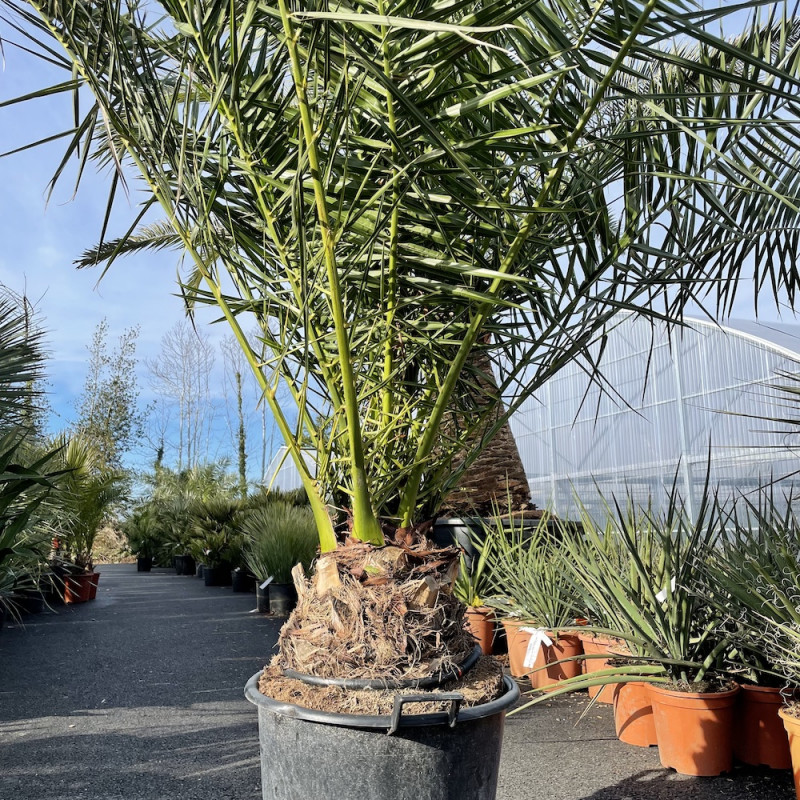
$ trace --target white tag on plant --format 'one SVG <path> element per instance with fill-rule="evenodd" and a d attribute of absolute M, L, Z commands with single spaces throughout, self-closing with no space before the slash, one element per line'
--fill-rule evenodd
<path fill-rule="evenodd" d="M 554 643 L 547 634 L 546 629 L 529 627 L 524 627 L 519 630 L 532 635 L 528 645 L 523 663 L 523 666 L 530 669 L 534 667 L 537 656 L 542 645 L 546 646 L 550 646 Z"/>
<path fill-rule="evenodd" d="M 260 586 L 259 588 L 263 590 L 264 589 L 273 581 L 274 577 L 275 576 L 271 576 L 265 580 Z"/>
<path fill-rule="evenodd" d="M 656 594 L 656 600 L 661 603 L 665 602 L 668 595 L 666 587 L 660 591 L 660 592 Z M 673 576 L 670 582 L 670 592 L 674 593 L 676 586 L 676 580 Z"/>

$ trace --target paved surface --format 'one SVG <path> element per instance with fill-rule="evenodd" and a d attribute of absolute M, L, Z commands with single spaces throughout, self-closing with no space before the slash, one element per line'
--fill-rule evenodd
<path fill-rule="evenodd" d="M 134 565 L 103 566 L 97 601 L 27 618 L 25 626 L 6 627 L 0 635 L 0 800 L 260 800 L 256 712 L 241 695 L 244 682 L 269 659 L 281 621 L 250 613 L 255 596 L 233 594 L 229 588 L 205 588 L 199 580 L 163 570 L 137 575 Z M 573 696 L 508 717 L 498 800 L 658 800 L 677 797 L 701 800 L 791 800 L 794 796 L 790 774 L 738 769 L 732 776 L 710 779 L 685 778 L 659 767 L 657 751 L 629 747 L 616 741 L 608 707 L 595 707 L 578 723 L 587 701 Z"/>

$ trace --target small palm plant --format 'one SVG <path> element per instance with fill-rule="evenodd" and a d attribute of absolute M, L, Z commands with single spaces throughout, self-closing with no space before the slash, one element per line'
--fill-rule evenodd
<path fill-rule="evenodd" d="M 52 496 L 45 522 L 52 534 L 61 541 L 65 555 L 81 571 L 91 572 L 93 568 L 93 553 L 94 543 L 102 525 L 108 518 L 113 508 L 124 496 L 121 473 L 106 466 L 91 442 L 78 433 L 67 439 L 63 439 L 57 456 L 57 462 L 63 473 L 59 479 L 56 491 Z"/>

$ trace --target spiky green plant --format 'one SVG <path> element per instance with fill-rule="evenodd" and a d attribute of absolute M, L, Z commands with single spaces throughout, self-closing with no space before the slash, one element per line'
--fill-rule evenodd
<path fill-rule="evenodd" d="M 248 569 L 261 582 L 272 577 L 276 583 L 292 583 L 292 570 L 299 562 L 307 572 L 317 553 L 318 539 L 313 515 L 310 508 L 283 501 L 275 501 L 252 510 L 243 518 L 242 529 L 245 537 L 244 556 Z"/>
<path fill-rule="evenodd" d="M 773 9 L 731 41 L 714 34 L 735 5 L 705 10 L 674 0 L 601 0 L 589 5 L 571 0 L 499 0 L 441 4 L 422 0 L 366 0 L 356 3 L 189 0 L 2 0 L 4 33 L 66 71 L 64 82 L 31 95 L 74 91 L 77 116 L 66 135 L 65 161 L 77 155 L 81 172 L 90 156 L 113 169 L 110 194 L 133 177 L 145 191 L 144 206 L 125 237 L 100 243 L 81 263 L 112 262 L 120 253 L 150 247 L 176 247 L 192 266 L 181 287 L 191 304 L 211 302 L 228 322 L 252 367 L 305 486 L 324 550 L 337 546 L 328 504 L 352 520 L 352 534 L 365 542 L 382 543 L 381 518 L 404 527 L 430 517 L 463 470 L 517 407 L 564 364 L 582 358 L 593 371 L 589 347 L 620 308 L 679 321 L 685 304 L 707 289 L 720 312 L 730 308 L 742 270 L 754 268 L 756 284 L 793 302 L 798 284 L 796 261 L 782 257 L 797 239 L 798 24 Z M 487 359 L 497 374 L 497 395 L 476 403 L 477 365 Z M 165 221 L 137 230 L 138 222 L 158 206 Z M 315 473 L 301 455 L 309 439 L 317 452 Z M 243 321 L 256 318 L 259 341 L 248 340 Z M 287 386 L 295 411 L 278 402 L 279 384 Z"/>
<path fill-rule="evenodd" d="M 535 625 L 556 631 L 575 626 L 576 619 L 581 613 L 580 596 L 561 562 L 558 539 L 553 536 L 552 515 L 546 512 L 536 522 L 535 526 L 526 526 L 522 519 L 509 518 L 505 524 L 501 517 L 495 517 L 493 524 L 485 524 L 486 541 L 490 542 L 487 561 L 490 576 L 489 581 L 492 597 L 488 602 L 503 612 L 513 614 Z"/>
<path fill-rule="evenodd" d="M 106 522 L 112 509 L 125 496 L 122 488 L 123 474 L 107 466 L 90 441 L 78 433 L 68 438 L 61 436 L 59 448 L 55 457 L 55 463 L 62 471 L 55 490 L 51 496 L 49 506 L 43 522 L 52 535 L 61 541 L 66 556 L 79 568 L 90 571 L 93 567 L 93 551 L 94 543 L 101 526 Z"/>

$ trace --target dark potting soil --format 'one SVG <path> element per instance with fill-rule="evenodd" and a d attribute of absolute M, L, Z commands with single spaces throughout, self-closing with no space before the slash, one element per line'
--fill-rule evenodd
<path fill-rule="evenodd" d="M 258 683 L 261 693 L 275 700 L 321 711 L 367 715 L 386 715 L 392 713 L 395 695 L 419 694 L 418 689 L 364 690 L 354 691 L 331 686 L 324 687 L 309 685 L 299 680 L 286 677 L 279 664 L 273 663 L 264 670 Z M 458 692 L 464 695 L 463 707 L 470 707 L 491 701 L 502 695 L 504 690 L 502 665 L 491 656 L 484 656 L 460 679 L 443 683 L 438 689 L 425 691 Z M 411 713 L 420 714 L 447 710 L 446 703 L 426 702 L 414 704 Z"/>

